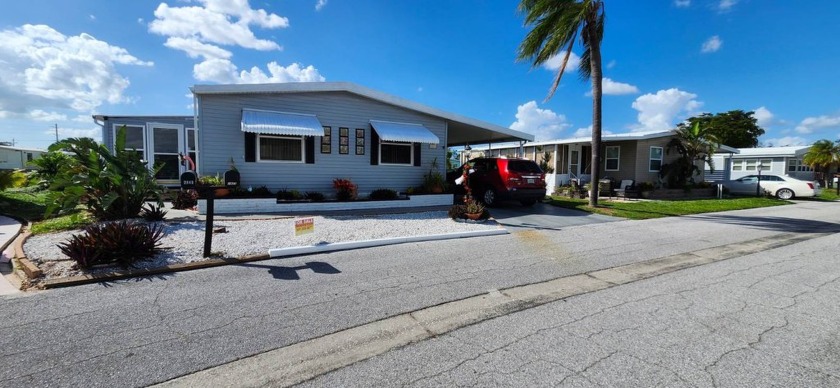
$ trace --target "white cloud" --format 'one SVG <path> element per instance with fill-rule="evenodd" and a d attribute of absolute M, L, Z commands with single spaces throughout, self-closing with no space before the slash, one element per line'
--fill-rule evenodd
<path fill-rule="evenodd" d="M 92 14 L 90 14 L 89 17 L 90 20 L 94 21 L 96 20 L 96 16 Z"/>
<path fill-rule="evenodd" d="M 809 143 L 806 139 L 796 136 L 784 136 L 786 137 L 768 139 L 763 142 L 764 145 L 776 147 L 793 146 L 808 145 Z"/>
<path fill-rule="evenodd" d="M 796 132 L 802 134 L 809 134 L 814 132 L 815 129 L 836 128 L 840 129 L 840 116 L 829 116 L 823 115 L 816 117 L 808 117 L 802 120 L 799 125 L 795 129 Z"/>
<path fill-rule="evenodd" d="M 761 127 L 767 127 L 773 123 L 774 114 L 770 110 L 763 106 L 755 109 L 753 116 L 757 121 L 757 125 Z"/>
<path fill-rule="evenodd" d="M 81 112 L 89 112 L 106 102 L 114 104 L 130 101 L 123 93 L 129 85 L 129 80 L 117 72 L 115 65 L 153 66 L 153 63 L 140 60 L 121 47 L 111 45 L 85 33 L 75 36 L 66 36 L 48 25 L 28 25 L 0 31 L 0 41 L 4 42 L 0 47 L 0 87 L 0 117 L 42 117 L 55 110 L 70 109 Z"/>
<path fill-rule="evenodd" d="M 639 93 L 639 89 L 635 86 L 630 84 L 613 81 L 612 79 L 604 77 L 602 80 L 602 89 L 604 95 L 616 95 L 635 94 Z"/>
<path fill-rule="evenodd" d="M 551 57 L 546 61 L 542 65 L 545 69 L 553 71 L 557 71 L 561 67 L 565 52 L 556 55 Z M 571 71 L 575 71 L 578 69 L 580 62 L 580 57 L 573 52 L 571 52 L 569 58 L 567 65 L 564 71 L 564 73 Z"/>
<path fill-rule="evenodd" d="M 731 10 L 739 1 L 740 0 L 720 0 L 720 1 L 717 8 L 719 12 L 727 12 Z"/>
<path fill-rule="evenodd" d="M 191 38 L 170 37 L 164 44 L 165 46 L 183 51 L 187 53 L 189 57 L 194 58 L 203 57 L 206 59 L 217 58 L 226 59 L 232 56 L 231 52 L 214 45 L 202 43 L 195 39 Z"/>
<path fill-rule="evenodd" d="M 144 18 L 138 18 L 137 21 L 138 24 L 144 24 L 145 21 Z"/>
<path fill-rule="evenodd" d="M 691 0 L 674 0 L 674 4 L 676 7 L 683 8 L 689 7 L 691 3 Z"/>
<path fill-rule="evenodd" d="M 608 62 L 606 66 L 607 69 L 611 69 L 615 67 L 616 65 L 616 60 L 612 60 Z"/>
<path fill-rule="evenodd" d="M 101 136 L 102 128 L 97 126 L 92 128 L 64 128 L 59 126 L 58 130 L 59 138 L 78 137 L 87 137 L 97 139 Z M 43 132 L 43 133 L 50 136 L 55 136 L 55 129 L 50 129 Z"/>
<path fill-rule="evenodd" d="M 701 53 L 710 53 L 719 51 L 722 46 L 723 42 L 719 36 L 715 35 L 706 40 L 703 44 L 701 48 Z"/>
<path fill-rule="evenodd" d="M 327 4 L 328 0 L 317 0 L 317 2 L 315 6 L 315 10 L 318 11 L 320 11 Z"/>
<path fill-rule="evenodd" d="M 697 95 L 674 88 L 665 90 L 661 90 L 654 94 L 646 94 L 639 97 L 633 102 L 632 107 L 638 111 L 638 125 L 634 126 L 634 131 L 651 131 L 672 129 L 675 125 L 675 121 L 681 113 L 690 114 L 694 113 L 703 103 L 696 100 Z"/>
<path fill-rule="evenodd" d="M 40 109 L 34 109 L 29 112 L 29 118 L 38 121 L 46 121 L 50 122 L 59 121 L 67 121 L 67 115 L 55 112 L 47 112 Z"/>
<path fill-rule="evenodd" d="M 517 121 L 510 125 L 510 129 L 534 134 L 536 141 L 548 140 L 560 138 L 562 132 L 571 126 L 566 120 L 565 116 L 554 112 L 548 109 L 542 109 L 538 108 L 536 101 L 533 100 L 518 106 L 516 116 Z"/>
<path fill-rule="evenodd" d="M 572 137 L 575 138 L 590 138 L 592 134 L 592 124 L 587 127 L 578 128 L 573 134 Z M 602 128 L 602 135 L 608 135 L 613 134 L 613 132 Z"/>
<path fill-rule="evenodd" d="M 296 62 L 285 67 L 273 61 L 267 65 L 268 72 L 267 74 L 257 67 L 253 67 L 248 71 L 244 70 L 239 71 L 235 65 L 226 59 L 209 59 L 194 66 L 194 76 L 197 80 L 224 83 L 274 83 L 297 82 L 322 82 L 326 80 L 312 65 L 304 67 Z"/>

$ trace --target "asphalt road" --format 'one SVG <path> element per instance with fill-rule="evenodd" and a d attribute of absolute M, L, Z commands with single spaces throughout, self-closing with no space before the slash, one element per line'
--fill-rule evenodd
<path fill-rule="evenodd" d="M 0 386 L 144 386 L 401 313 L 499 289 L 665 256 L 786 233 L 840 232 L 840 203 L 813 203 L 702 216 L 640 221 L 621 221 L 551 229 L 517 229 L 512 235 L 403 245 L 276 260 L 181 273 L 166 276 L 47 291 L 0 299 L 0 362 L 8 366 L 0 371 Z"/>
<path fill-rule="evenodd" d="M 558 207 L 542 203 L 537 203 L 530 207 L 526 207 L 514 201 L 505 201 L 490 209 L 493 218 L 510 230 L 533 229 L 558 231 L 568 227 L 624 220 L 620 218 L 596 214 Z"/>

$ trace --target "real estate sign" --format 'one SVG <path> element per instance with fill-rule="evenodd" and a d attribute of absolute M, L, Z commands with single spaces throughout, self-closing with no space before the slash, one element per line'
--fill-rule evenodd
<path fill-rule="evenodd" d="M 314 218 L 302 218 L 295 220 L 295 236 L 297 236 L 314 232 Z"/>

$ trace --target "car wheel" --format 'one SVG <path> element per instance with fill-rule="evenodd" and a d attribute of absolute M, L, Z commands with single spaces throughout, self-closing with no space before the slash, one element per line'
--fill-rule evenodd
<path fill-rule="evenodd" d="M 794 193 L 792 190 L 785 188 L 781 188 L 783 189 L 779 189 L 776 193 L 777 198 L 784 200 L 788 200 L 794 197 Z"/>
<path fill-rule="evenodd" d="M 523 206 L 528 207 L 533 206 L 536 202 L 536 200 L 530 199 L 528 200 L 524 200 L 520 201 Z"/>
<path fill-rule="evenodd" d="M 487 206 L 493 206 L 496 204 L 497 200 L 497 195 L 494 189 L 490 188 L 487 188 L 483 193 L 481 197 L 481 201 Z"/>

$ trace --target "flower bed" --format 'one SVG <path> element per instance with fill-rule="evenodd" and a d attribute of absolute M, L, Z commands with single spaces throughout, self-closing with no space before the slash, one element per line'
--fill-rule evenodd
<path fill-rule="evenodd" d="M 411 195 L 407 200 L 403 199 L 382 201 L 329 201 L 317 202 L 295 201 L 278 201 L 272 198 L 268 199 L 224 199 L 214 201 L 214 214 L 267 213 L 296 212 L 369 209 L 384 208 L 408 208 L 415 207 L 448 206 L 453 204 L 453 194 L 430 194 L 428 195 Z M 206 200 L 200 199 L 198 203 L 198 214 L 206 214 L 207 207 Z"/>
<path fill-rule="evenodd" d="M 717 194 L 717 189 L 713 187 L 711 188 L 694 188 L 689 190 L 681 189 L 666 189 L 662 188 L 656 189 L 650 192 L 647 198 L 652 199 L 658 199 L 662 200 L 675 199 L 702 198 L 714 198 Z"/>

